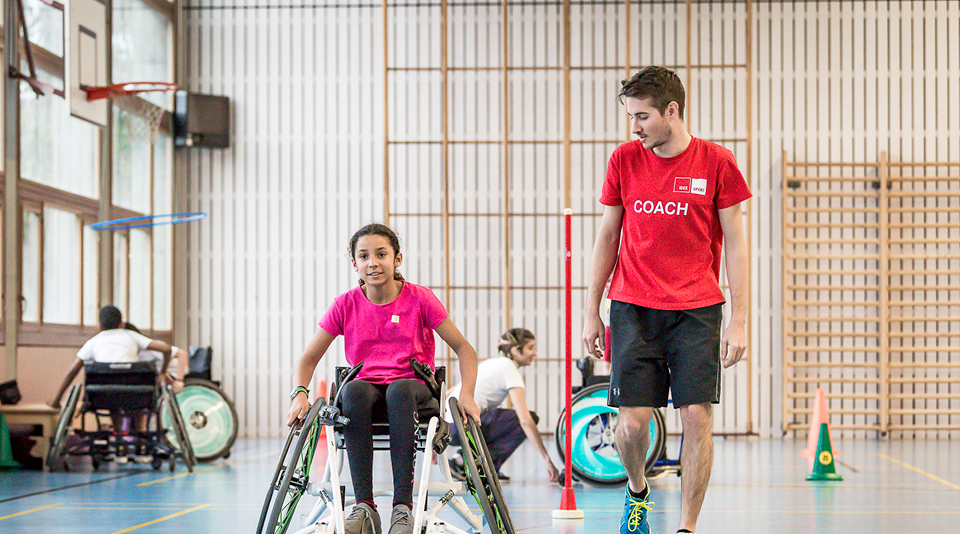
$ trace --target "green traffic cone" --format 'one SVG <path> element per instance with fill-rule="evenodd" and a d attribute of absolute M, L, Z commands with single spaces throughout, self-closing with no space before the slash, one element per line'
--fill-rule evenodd
<path fill-rule="evenodd" d="M 816 453 L 811 474 L 805 478 L 809 481 L 843 481 L 842 477 L 836 473 L 827 423 L 821 423 Z"/>
<path fill-rule="evenodd" d="M 19 468 L 22 466 L 13 459 L 11 442 L 5 414 L 0 414 L 0 468 Z"/>

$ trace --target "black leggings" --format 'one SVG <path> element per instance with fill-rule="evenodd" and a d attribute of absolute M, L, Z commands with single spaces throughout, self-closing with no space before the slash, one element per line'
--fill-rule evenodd
<path fill-rule="evenodd" d="M 415 451 L 414 435 L 417 423 L 417 410 L 435 406 L 436 402 L 425 383 L 410 379 L 400 379 L 388 385 L 375 385 L 359 379 L 345 383 L 341 395 L 342 413 L 351 420 L 344 428 L 345 444 L 357 501 L 373 501 L 372 467 L 373 455 L 372 423 L 388 420 L 390 428 L 390 450 L 394 484 L 394 503 L 412 503 Z"/>

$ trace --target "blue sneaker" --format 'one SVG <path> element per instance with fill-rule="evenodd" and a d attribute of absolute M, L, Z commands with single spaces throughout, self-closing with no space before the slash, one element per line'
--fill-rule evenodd
<path fill-rule="evenodd" d="M 632 533 L 649 534 L 650 530 L 646 515 L 648 511 L 652 510 L 656 504 L 648 500 L 649 496 L 649 490 L 647 495 L 647 499 L 639 500 L 634 498 L 629 494 L 629 484 L 625 492 L 626 494 L 625 504 L 620 526 L 620 534 L 628 534 Z"/>

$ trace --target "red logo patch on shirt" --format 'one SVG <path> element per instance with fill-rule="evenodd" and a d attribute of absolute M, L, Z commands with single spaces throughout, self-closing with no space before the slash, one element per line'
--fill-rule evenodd
<path fill-rule="evenodd" d="M 691 177 L 676 177 L 675 180 L 674 193 L 689 193 L 691 190 Z"/>

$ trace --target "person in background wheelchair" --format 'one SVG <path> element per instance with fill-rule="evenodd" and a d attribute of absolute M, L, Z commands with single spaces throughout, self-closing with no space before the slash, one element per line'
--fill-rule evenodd
<path fill-rule="evenodd" d="M 81 369 L 88 363 L 127 363 L 154 360 L 157 353 L 161 356 L 160 375 L 165 380 L 169 379 L 166 372 L 171 359 L 172 349 L 166 342 L 153 340 L 136 332 L 125 329 L 122 314 L 116 306 L 106 305 L 99 311 L 100 332 L 85 343 L 77 353 L 77 359 L 67 372 L 54 398 L 48 403 L 51 407 L 60 408 L 60 400 Z M 137 432 L 145 432 L 147 428 L 147 415 L 142 415 L 135 418 L 134 427 Z M 123 428 L 123 418 L 119 416 L 111 416 L 115 432 Z M 127 459 L 126 455 L 118 454 L 117 461 L 121 463 Z M 141 355 L 141 351 L 154 351 L 154 353 L 145 352 Z M 142 455 L 146 461 L 150 458 Z"/>
<path fill-rule="evenodd" d="M 504 482 L 510 478 L 500 472 L 500 468 L 526 438 L 535 444 L 546 465 L 549 481 L 555 482 L 559 474 L 544 446 L 537 424 L 539 419 L 535 413 L 528 410 L 525 398 L 525 384 L 519 368 L 531 365 L 537 354 L 534 334 L 525 328 L 511 328 L 500 337 L 498 347 L 500 356 L 486 360 L 478 366 L 477 383 L 475 398 L 481 409 L 481 430 L 490 453 L 499 479 Z M 465 477 L 463 462 L 461 457 L 451 457 L 450 462 L 451 471 L 461 480 Z M 450 397 L 459 397 L 461 389 L 460 383 L 449 392 Z M 499 407 L 508 396 L 514 409 Z"/>
<path fill-rule="evenodd" d="M 459 404 L 464 414 L 479 422 L 480 411 L 473 399 L 477 364 L 476 352 L 450 319 L 446 310 L 430 289 L 404 281 L 396 269 L 402 262 L 398 237 L 389 227 L 372 223 L 358 230 L 350 240 L 348 249 L 353 269 L 360 274 L 360 285 L 336 298 L 319 323 L 319 327 L 297 363 L 287 423 L 291 425 L 306 415 L 310 406 L 308 388 L 315 368 L 335 338 L 343 334 L 346 360 L 352 366 L 363 360 L 364 365 L 357 378 L 343 385 L 340 395 L 343 414 L 351 421 L 343 428 L 347 453 L 357 503 L 345 521 L 345 531 L 349 534 L 381 534 L 381 523 L 373 497 L 372 470 L 373 460 L 372 421 L 374 413 L 385 413 L 389 420 L 394 486 L 393 509 L 390 520 L 389 534 L 412 534 L 414 521 L 411 516 L 414 467 L 416 411 L 436 402 L 428 387 L 417 378 L 409 362 L 412 358 L 433 369 L 435 350 L 434 330 L 457 353 L 464 384 Z"/>
<path fill-rule="evenodd" d="M 161 355 L 160 375 L 166 382 L 169 378 L 166 372 L 171 360 L 172 351 L 171 346 L 162 341 L 150 339 L 137 332 L 125 329 L 122 314 L 116 306 L 106 305 L 99 311 L 100 332 L 85 343 L 77 353 L 77 359 L 67 372 L 57 392 L 48 405 L 55 408 L 60 408 L 60 401 L 63 395 L 85 364 L 90 362 L 107 363 L 125 363 L 143 361 L 156 358 L 153 354 L 147 353 L 141 354 L 141 351 L 153 351 Z M 145 419 L 139 418 L 136 430 L 141 431 L 145 430 Z"/>

